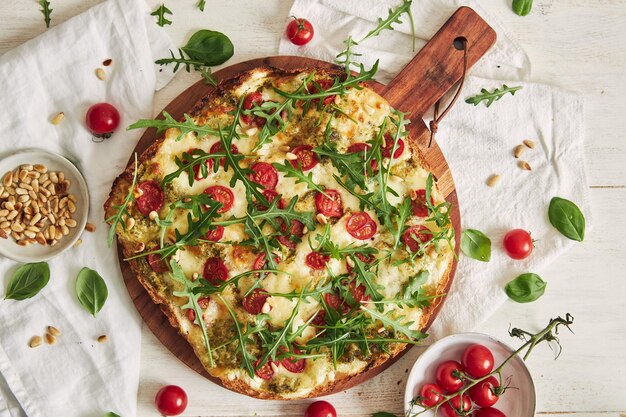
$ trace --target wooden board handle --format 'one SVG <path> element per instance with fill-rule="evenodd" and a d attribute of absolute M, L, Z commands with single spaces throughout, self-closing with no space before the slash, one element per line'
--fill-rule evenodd
<path fill-rule="evenodd" d="M 387 86 L 382 93 L 392 106 L 402 111 L 410 113 L 410 119 L 420 117 L 456 83 L 461 79 L 463 71 L 463 58 L 464 52 L 455 48 L 454 42 L 458 37 L 467 39 L 468 57 L 468 69 L 476 63 L 493 45 L 496 40 L 496 32 L 472 9 L 468 7 L 460 7 L 434 36 Z"/>

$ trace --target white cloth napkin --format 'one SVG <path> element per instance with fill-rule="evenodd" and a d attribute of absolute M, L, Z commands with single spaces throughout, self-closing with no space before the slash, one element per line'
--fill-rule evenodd
<path fill-rule="evenodd" d="M 564 197 L 577 203 L 590 223 L 590 211 L 583 157 L 583 118 L 581 97 L 552 86 L 522 82 L 530 77 L 530 64 L 526 54 L 475 1 L 441 0 L 421 0 L 413 2 L 412 9 L 414 15 L 418 49 L 427 42 L 460 5 L 468 5 L 478 12 L 498 33 L 498 42 L 472 70 L 465 85 L 461 98 L 479 93 L 482 87 L 492 90 L 504 84 L 524 86 L 514 97 L 507 95 L 487 109 L 483 104 L 474 107 L 460 100 L 440 125 L 437 140 L 451 168 L 459 199 L 463 228 L 476 228 L 487 234 L 492 239 L 492 258 L 488 264 L 461 255 L 454 283 L 440 315 L 429 332 L 435 338 L 472 329 L 488 318 L 507 298 L 503 290 L 505 283 L 524 272 L 538 272 L 573 244 L 550 225 L 547 216 L 548 203 L 553 196 Z M 342 42 L 350 33 L 357 41 L 373 28 L 378 17 L 386 17 L 388 8 L 400 4 L 397 0 L 296 0 L 289 15 L 310 19 L 315 29 L 315 36 L 307 46 L 297 47 L 283 37 L 279 49 L 280 55 L 306 55 L 332 62 L 343 46 Z M 357 59 L 369 65 L 380 58 L 379 81 L 387 82 L 404 67 L 415 54 L 412 50 L 409 22 L 405 15 L 403 23 L 358 46 L 356 51 L 364 55 Z M 536 246 L 531 256 L 523 261 L 511 260 L 502 249 L 502 239 L 507 230 L 521 228 L 531 231 Z M 537 145 L 534 150 L 527 149 L 523 157 L 532 166 L 532 171 L 521 171 L 513 154 L 513 148 L 527 138 L 533 140 Z M 489 175 L 501 174 L 500 184 L 494 188 L 487 187 L 485 183 Z M 547 282 L 558 277 L 544 276 Z"/>
<path fill-rule="evenodd" d="M 168 55 L 170 40 L 156 24 L 143 0 L 109 0 L 66 22 L 0 57 L 0 123 L 1 131 L 0 152 L 7 155 L 21 148 L 37 147 L 61 154 L 75 162 L 87 181 L 90 194 L 89 220 L 97 226 L 96 233 L 83 233 L 83 244 L 50 261 L 51 277 L 49 284 L 35 297 L 24 301 L 0 300 L 0 416 L 59 417 L 99 417 L 111 410 L 125 417 L 135 416 L 140 354 L 140 321 L 122 280 L 115 249 L 107 247 L 107 227 L 103 221 L 103 203 L 107 197 L 113 180 L 124 167 L 141 132 L 124 130 L 126 126 L 140 118 L 151 118 L 154 92 L 169 81 L 172 71 L 159 72 L 154 59 Z M 74 290 L 77 273 L 85 266 L 95 269 L 105 280 L 110 293 L 107 302 L 95 319 L 80 306 Z M 99 102 L 110 102 L 121 112 L 121 126 L 113 136 L 101 143 L 94 143 L 84 125 L 85 112 L 90 105 Z M 62 333 L 54 346 L 43 345 L 35 349 L 28 348 L 28 341 L 34 335 L 43 335 L 47 325 L 55 325 Z M 18 263 L 3 258 L 0 262 L 0 284 L 3 291 Z M 95 70 L 109 57 L 113 65 L 104 68 L 108 78 L 103 82 L 95 76 Z M 50 124 L 50 118 L 62 110 L 66 118 L 57 126 Z M 108 335 L 108 342 L 95 342 L 98 335 Z"/>

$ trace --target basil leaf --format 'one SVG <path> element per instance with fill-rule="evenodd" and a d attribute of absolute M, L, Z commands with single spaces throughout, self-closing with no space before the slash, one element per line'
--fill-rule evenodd
<path fill-rule="evenodd" d="M 24 264 L 17 269 L 10 280 L 6 292 L 5 299 L 22 300 L 31 298 L 37 294 L 46 286 L 49 281 L 50 275 L 49 265 L 45 262 Z"/>
<path fill-rule="evenodd" d="M 391 413 L 380 411 L 375 413 L 374 413 L 370 416 L 373 417 L 397 417 L 397 415 Z"/>
<path fill-rule="evenodd" d="M 95 317 L 97 313 L 101 310 L 108 296 L 108 290 L 105 282 L 101 276 L 95 271 L 89 268 L 85 267 L 80 270 L 75 285 L 77 295 L 80 302 L 87 311 Z"/>
<path fill-rule="evenodd" d="M 505 292 L 510 299 L 519 303 L 528 303 L 536 300 L 544 294 L 547 283 L 540 278 L 537 274 L 531 273 L 526 273 L 519 276 L 508 283 L 505 288 Z"/>
<path fill-rule="evenodd" d="M 489 262 L 491 255 L 491 240 L 483 233 L 474 229 L 467 229 L 462 232 L 461 243 L 461 251 L 467 256 L 474 259 L 485 262 Z"/>
<path fill-rule="evenodd" d="M 520 16 L 525 16 L 529 14 L 532 8 L 533 4 L 533 0 L 513 0 L 512 4 L 512 8 L 515 13 Z"/>
<path fill-rule="evenodd" d="M 571 240 L 580 241 L 584 241 L 585 225 L 585 219 L 583 214 L 576 204 L 568 200 L 558 197 L 553 197 L 549 206 L 548 212 L 550 223 L 562 234 Z"/>
<path fill-rule="evenodd" d="M 208 30 L 199 30 L 191 37 L 185 46 L 180 48 L 193 60 L 202 62 L 206 66 L 212 66 L 219 65 L 225 62 L 233 56 L 234 50 L 233 44 L 227 36 L 220 32 Z"/>

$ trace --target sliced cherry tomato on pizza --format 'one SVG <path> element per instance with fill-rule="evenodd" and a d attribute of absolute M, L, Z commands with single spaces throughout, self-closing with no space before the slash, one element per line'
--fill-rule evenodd
<path fill-rule="evenodd" d="M 136 206 L 139 212 L 146 215 L 153 211 L 159 211 L 163 206 L 165 199 L 164 192 L 156 181 L 149 180 L 140 183 L 138 186 L 141 194 L 136 200 Z"/>
<path fill-rule="evenodd" d="M 334 293 L 325 293 L 324 295 L 324 299 L 328 307 L 334 309 L 338 309 L 340 305 L 341 301 L 341 299 L 338 294 L 333 292 Z"/>
<path fill-rule="evenodd" d="M 494 405 L 498 400 L 501 393 L 499 380 L 495 376 L 491 376 L 486 379 L 473 386 L 469 390 L 470 397 L 475 404 L 481 407 L 489 407 Z"/>
<path fill-rule="evenodd" d="M 266 269 L 267 265 L 266 254 L 264 253 L 260 253 L 262 254 L 258 255 L 253 264 L 253 270 L 261 270 Z M 277 264 L 281 262 L 281 260 L 280 256 L 275 254 L 273 258 L 275 263 Z"/>
<path fill-rule="evenodd" d="M 234 201 L 234 195 L 232 191 L 228 188 L 224 186 L 218 185 L 214 185 L 216 186 L 211 186 L 205 189 L 204 193 L 208 194 L 212 199 L 218 202 L 222 203 L 222 207 L 218 211 L 218 213 L 223 213 L 229 211 L 233 207 Z"/>
<path fill-rule="evenodd" d="M 317 211 L 327 217 L 335 217 L 337 218 L 343 216 L 343 204 L 340 193 L 336 190 L 332 189 L 327 189 L 322 193 L 318 192 L 315 197 L 315 203 Z"/>
<path fill-rule="evenodd" d="M 207 178 L 213 167 L 213 161 L 212 159 L 208 159 L 204 162 L 207 168 L 207 175 L 206 177 L 202 175 L 201 169 L 201 165 L 200 164 L 196 165 L 193 166 L 194 178 L 194 179 L 198 181 Z M 189 148 L 186 153 L 190 154 L 194 151 L 198 149 L 199 148 Z M 192 161 L 189 161 L 185 158 L 183 158 L 182 161 L 185 164 L 190 162 Z"/>
<path fill-rule="evenodd" d="M 314 270 L 321 270 L 325 269 L 326 265 L 331 257 L 322 253 L 313 251 L 306 255 L 305 261 L 307 265 L 310 268 Z"/>
<path fill-rule="evenodd" d="M 485 346 L 478 344 L 472 344 L 465 349 L 462 355 L 461 362 L 464 370 L 471 376 L 475 378 L 480 378 L 488 374 L 493 370 L 494 364 L 494 358 L 492 352 Z"/>
<path fill-rule="evenodd" d="M 371 145 L 362 142 L 358 142 L 349 146 L 346 153 L 358 153 L 363 152 L 363 160 L 367 157 L 371 149 Z M 373 158 L 370 162 L 370 165 L 373 172 L 377 171 L 378 169 L 377 161 Z"/>
<path fill-rule="evenodd" d="M 199 307 L 204 310 L 208 308 L 211 301 L 212 300 L 208 297 L 200 297 L 197 302 L 198 302 Z M 186 311 L 186 315 L 189 321 L 197 325 L 197 323 L 195 323 L 196 315 L 195 311 L 192 309 L 187 309 Z"/>
<path fill-rule="evenodd" d="M 210 151 L 211 154 L 219 153 L 223 153 L 224 151 L 221 142 L 216 142 L 211 146 Z M 235 144 L 231 144 L 231 154 L 238 154 L 239 152 L 237 147 Z M 220 158 L 219 162 L 220 166 L 224 166 L 225 160 L 225 158 Z M 211 159 L 206 161 L 211 161 L 211 169 L 213 160 Z"/>
<path fill-rule="evenodd" d="M 307 19 L 294 17 L 287 26 L 286 31 L 286 35 L 289 40 L 294 44 L 300 46 L 304 45 L 311 41 L 313 37 L 314 33 L 314 29 L 311 23 Z"/>
<path fill-rule="evenodd" d="M 425 407 L 432 407 L 441 402 L 443 398 L 444 393 L 442 388 L 435 384 L 430 383 L 422 386 L 419 393 L 420 400 L 420 404 Z"/>
<path fill-rule="evenodd" d="M 186 309 L 186 315 L 189 321 L 193 323 L 195 322 L 196 316 L 195 311 L 192 309 Z"/>
<path fill-rule="evenodd" d="M 255 363 L 255 368 L 258 368 L 255 370 L 255 374 L 259 377 L 265 380 L 271 380 L 274 375 L 274 371 L 272 367 L 272 363 L 273 362 L 269 361 L 262 366 L 260 368 L 259 366 L 261 359 L 260 357 Z"/>
<path fill-rule="evenodd" d="M 223 226 L 217 225 L 218 226 L 214 226 L 214 228 L 209 230 L 205 235 L 205 239 L 210 241 L 217 242 L 223 237 L 225 229 Z"/>
<path fill-rule="evenodd" d="M 408 228 L 404 233 L 402 238 L 405 245 L 409 248 L 410 252 L 416 252 L 420 249 L 420 244 L 426 243 L 432 239 L 432 233 L 427 227 L 420 225 L 416 225 Z"/>
<path fill-rule="evenodd" d="M 215 257 L 209 257 L 205 263 L 203 271 L 203 278 L 213 285 L 219 285 L 223 282 L 228 280 L 228 269 L 222 260 L 222 259 Z"/>
<path fill-rule="evenodd" d="M 509 257 L 513 259 L 519 260 L 527 258 L 532 252 L 534 248 L 532 237 L 528 231 L 521 229 L 513 229 L 504 235 L 503 244 L 504 248 Z"/>
<path fill-rule="evenodd" d="M 278 241 L 288 248 L 295 249 L 296 245 L 297 245 L 296 241 L 304 235 L 304 224 L 297 220 L 291 220 L 289 231 L 287 231 L 287 228 L 284 222 L 281 219 L 281 231 L 283 235 L 277 237 Z"/>
<path fill-rule="evenodd" d="M 363 302 L 370 301 L 370 296 L 366 294 L 366 287 L 361 284 L 357 284 L 356 280 L 352 280 L 348 287 L 350 293 L 357 305 Z"/>
<path fill-rule="evenodd" d="M 151 269 L 155 272 L 159 273 L 162 272 L 167 272 L 169 269 L 166 263 L 162 258 L 160 254 L 153 253 L 147 255 L 147 260 Z M 154 247 L 148 251 L 159 249 L 156 247 Z"/>
<path fill-rule="evenodd" d="M 243 107 L 244 110 L 251 110 L 254 106 L 254 104 L 261 105 L 263 102 L 263 98 L 261 92 L 251 92 L 244 98 Z M 244 114 L 241 115 L 241 119 L 246 125 L 250 125 L 254 124 L 259 125 L 259 127 L 263 126 L 265 119 L 252 115 Z"/>
<path fill-rule="evenodd" d="M 440 409 L 441 413 L 443 417 L 458 417 L 461 415 L 465 416 L 471 408 L 471 401 L 467 395 L 463 394 L 462 396 L 458 395 L 454 397 L 442 405 Z M 460 411 L 460 413 L 456 411 Z"/>
<path fill-rule="evenodd" d="M 319 161 L 317 154 L 312 151 L 312 146 L 308 145 L 299 145 L 290 152 L 297 156 L 297 160 L 291 160 L 290 162 L 293 167 L 297 169 L 300 164 L 301 171 L 307 171 L 311 169 L 317 165 Z"/>
<path fill-rule="evenodd" d="M 365 212 L 357 212 L 352 214 L 346 223 L 346 229 L 349 234 L 355 238 L 361 240 L 365 240 L 370 238 L 374 236 L 377 230 L 377 226 L 370 216 L 370 215 Z"/>
<path fill-rule="evenodd" d="M 270 204 L 271 203 L 280 195 L 275 191 L 273 190 L 266 190 L 268 189 L 262 191 L 262 193 Z M 283 200 L 282 196 L 276 204 L 276 207 L 280 209 L 284 209 L 286 206 L 284 199 Z M 269 208 L 264 205 L 260 203 L 257 203 L 257 209 L 261 211 L 265 211 Z"/>
<path fill-rule="evenodd" d="M 448 360 L 438 365 L 435 372 L 435 377 L 437 385 L 447 392 L 452 393 L 457 391 L 463 387 L 463 380 L 459 376 L 455 376 L 454 373 L 463 373 L 463 367 L 458 361 Z"/>
<path fill-rule="evenodd" d="M 473 417 L 506 417 L 506 415 L 501 411 L 495 408 L 489 407 L 484 407 L 486 408 L 481 408 L 477 410 L 473 413 Z"/>
<path fill-rule="evenodd" d="M 248 175 L 250 180 L 257 183 L 261 185 L 266 189 L 273 190 L 275 189 L 278 182 L 278 172 L 271 164 L 263 162 L 256 162 L 251 168 L 254 172 Z"/>
<path fill-rule="evenodd" d="M 355 254 L 358 259 L 366 264 L 370 264 L 373 263 L 375 259 L 376 259 L 374 255 L 366 255 L 359 253 Z M 348 273 L 352 273 L 352 272 L 354 268 L 347 262 L 346 264 L 348 272 Z"/>
<path fill-rule="evenodd" d="M 381 150 L 382 156 L 387 158 L 391 157 L 391 153 L 394 143 L 394 138 L 390 134 L 386 133 L 384 136 L 384 143 L 382 147 L 381 145 Z M 393 159 L 396 159 L 401 156 L 404 151 L 404 146 L 405 148 L 404 142 L 400 137 L 397 142 L 396 147 L 394 154 Z"/>
<path fill-rule="evenodd" d="M 311 323 L 316 326 L 321 326 L 325 324 L 325 320 L 326 312 L 325 310 L 321 309 L 316 314 Z"/>
<path fill-rule="evenodd" d="M 307 88 L 309 92 L 313 94 L 325 91 L 333 86 L 333 81 L 329 80 L 320 80 L 316 82 L 320 88 L 312 82 L 308 84 Z M 322 104 L 324 106 L 330 105 L 335 99 L 336 95 L 329 95 L 323 99 Z M 315 106 L 319 103 L 319 99 L 313 99 L 312 102 Z"/>
<path fill-rule="evenodd" d="M 243 308 L 249 313 L 255 315 L 260 314 L 264 305 L 269 297 L 267 291 L 257 288 L 248 295 L 243 298 L 242 303 Z"/>
<path fill-rule="evenodd" d="M 300 373 L 304 371 L 306 366 L 306 359 L 302 358 L 285 358 L 281 360 L 281 364 L 284 368 L 290 372 L 295 373 Z M 293 352 L 296 354 L 301 354 L 302 352 L 297 348 L 293 346 Z M 284 347 L 281 351 L 286 352 Z"/>
<path fill-rule="evenodd" d="M 415 191 L 416 198 L 411 201 L 411 206 L 413 215 L 420 217 L 428 217 L 429 211 L 428 206 L 426 202 L 426 189 L 420 189 Z M 434 207 L 434 201 L 431 195 L 430 202 Z"/>

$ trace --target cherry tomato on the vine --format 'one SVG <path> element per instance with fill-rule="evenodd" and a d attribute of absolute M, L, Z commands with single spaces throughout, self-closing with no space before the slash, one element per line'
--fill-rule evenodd
<path fill-rule="evenodd" d="M 487 408 L 482 408 L 475 411 L 473 415 L 473 417 L 507 417 L 504 413 L 497 409 L 490 407 L 485 407 Z"/>
<path fill-rule="evenodd" d="M 111 136 L 114 131 L 118 128 L 120 121 L 120 115 L 117 109 L 112 104 L 102 102 L 92 105 L 87 111 L 85 119 L 87 127 L 94 136 L 102 138 L 107 138 Z"/>
<path fill-rule="evenodd" d="M 304 417 L 338 417 L 335 409 L 329 402 L 325 401 L 315 401 L 308 406 L 304 414 Z"/>
<path fill-rule="evenodd" d="M 500 384 L 498 379 L 494 376 L 490 376 L 490 377 L 473 386 L 469 390 L 470 397 L 475 404 L 481 407 L 489 407 L 493 405 L 498 401 L 500 392 L 499 388 Z"/>
<path fill-rule="evenodd" d="M 443 391 L 440 387 L 435 384 L 426 384 L 421 387 L 419 395 L 421 397 L 420 404 L 425 407 L 431 407 L 437 404 L 442 401 L 443 397 Z"/>
<path fill-rule="evenodd" d="M 437 368 L 435 374 L 437 385 L 447 392 L 452 393 L 458 391 L 463 385 L 463 380 L 453 374 L 456 370 L 460 373 L 463 372 L 463 368 L 459 362 L 450 360 L 441 363 Z"/>
<path fill-rule="evenodd" d="M 165 416 L 175 416 L 184 412 L 187 406 L 188 400 L 186 392 L 181 387 L 174 385 L 168 385 L 161 388 L 157 393 L 155 397 L 155 404 L 158 411 Z"/>
<path fill-rule="evenodd" d="M 530 233 L 522 229 L 515 229 L 510 231 L 504 236 L 503 243 L 504 248 L 507 254 L 513 259 L 519 260 L 527 258 L 532 253 L 534 246 Z"/>
<path fill-rule="evenodd" d="M 454 397 L 442 405 L 440 409 L 441 413 L 443 417 L 459 417 L 458 409 L 463 415 L 471 409 L 471 401 L 467 395 L 463 394 L 462 396 L 458 395 Z"/>
<path fill-rule="evenodd" d="M 467 347 L 463 353 L 461 360 L 461 363 L 465 371 L 474 378 L 479 378 L 486 375 L 492 371 L 494 364 L 494 357 L 490 350 L 484 346 L 479 344 L 474 344 Z"/>
<path fill-rule="evenodd" d="M 294 17 L 292 21 L 288 25 L 286 29 L 286 35 L 289 40 L 294 44 L 300 46 L 306 44 L 312 40 L 314 34 L 314 30 L 312 25 L 307 19 Z"/>

